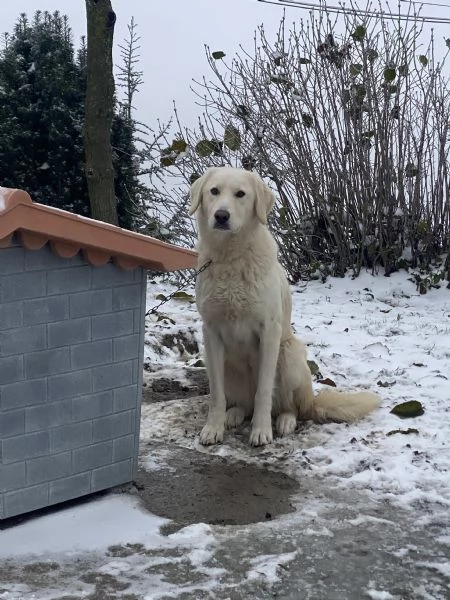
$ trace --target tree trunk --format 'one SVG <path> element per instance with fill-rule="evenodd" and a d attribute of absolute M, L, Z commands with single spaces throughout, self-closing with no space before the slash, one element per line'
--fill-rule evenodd
<path fill-rule="evenodd" d="M 114 172 L 112 159 L 111 132 L 114 108 L 114 87 L 112 49 L 114 29 L 116 17 L 109 0 L 86 0 L 87 26 L 87 50 L 85 120 L 84 133 L 86 166 L 85 167 L 92 218 L 117 225 L 118 221 L 114 181 Z"/>

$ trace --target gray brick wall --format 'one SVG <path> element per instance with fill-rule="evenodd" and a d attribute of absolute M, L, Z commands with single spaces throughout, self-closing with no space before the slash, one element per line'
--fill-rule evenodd
<path fill-rule="evenodd" d="M 37 251 L 29 251 L 16 244 L 0 251 L 0 519 L 6 518 L 131 481 L 136 474 L 139 434 L 146 285 L 146 273 L 141 269 L 126 272 L 111 264 L 100 267 L 90 267 L 79 254 L 70 260 L 57 258 L 47 246 Z"/>

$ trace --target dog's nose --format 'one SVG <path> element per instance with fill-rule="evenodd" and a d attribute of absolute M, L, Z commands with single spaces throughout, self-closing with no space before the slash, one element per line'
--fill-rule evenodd
<path fill-rule="evenodd" d="M 217 224 L 220 225 L 224 225 L 229 221 L 230 215 L 229 210 L 220 209 L 215 212 L 214 216 Z"/>

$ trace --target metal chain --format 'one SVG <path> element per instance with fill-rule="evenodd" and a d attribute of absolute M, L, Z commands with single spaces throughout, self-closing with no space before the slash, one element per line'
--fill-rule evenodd
<path fill-rule="evenodd" d="M 212 262 L 211 258 L 203 264 L 199 269 L 195 271 L 193 275 L 187 279 L 184 284 L 180 286 L 169 295 L 162 300 L 156 305 L 150 309 L 146 312 L 146 316 L 157 313 L 159 308 L 172 299 L 174 295 L 183 290 L 188 285 L 192 282 L 196 280 L 197 276 L 208 268 Z"/>

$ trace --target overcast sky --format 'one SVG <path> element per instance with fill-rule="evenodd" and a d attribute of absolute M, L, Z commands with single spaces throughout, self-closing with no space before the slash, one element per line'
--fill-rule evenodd
<path fill-rule="evenodd" d="M 189 88 L 193 78 L 200 79 L 204 74 L 209 75 L 204 50 L 205 42 L 214 50 L 222 50 L 231 57 L 241 44 L 251 49 L 254 30 L 263 22 L 270 39 L 278 28 L 283 8 L 250 0 L 112 0 L 112 5 L 117 15 L 115 31 L 115 62 L 119 63 L 119 51 L 117 46 L 127 35 L 127 25 L 134 16 L 141 39 L 141 69 L 144 73 L 145 82 L 136 101 L 137 119 L 152 126 L 158 117 L 165 121 L 172 112 L 172 100 L 176 100 L 184 121 L 193 123 L 199 110 L 194 103 L 194 97 Z M 31 15 L 37 10 L 59 11 L 68 15 L 76 43 L 86 30 L 85 0 L 0 0 L 0 32 L 10 31 L 21 12 Z M 423 13 L 450 17 L 450 9 L 426 6 Z M 290 8 L 287 13 L 288 21 L 297 20 L 306 15 L 306 11 Z M 435 31 L 439 40 L 450 35 L 450 26 L 439 25 Z M 338 0 L 330 0 L 330 4 L 337 5 Z M 434 0 L 444 4 L 446 0 Z"/>

